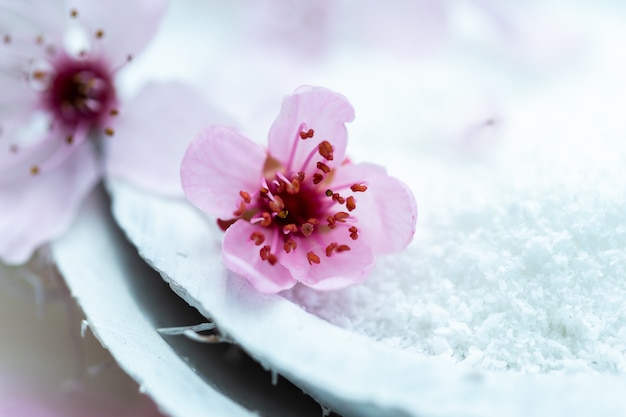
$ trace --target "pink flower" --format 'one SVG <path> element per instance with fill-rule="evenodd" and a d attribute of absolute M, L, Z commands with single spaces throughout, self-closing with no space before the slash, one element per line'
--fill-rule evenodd
<path fill-rule="evenodd" d="M 170 83 L 146 86 L 130 104 L 122 101 L 115 81 L 119 73 L 154 35 L 167 7 L 167 0 L 109 1 L 72 0 L 4 0 L 1 5 L 0 36 L 0 190 L 0 260 L 13 264 L 24 263 L 37 247 L 57 237 L 66 230 L 84 197 L 99 180 L 102 172 L 134 181 L 138 185 L 169 194 L 182 194 L 178 177 L 179 165 L 187 143 L 174 138 L 185 137 L 185 129 L 196 129 L 200 122 L 205 123 L 209 110 L 201 97 L 192 89 L 177 83 Z"/>
<path fill-rule="evenodd" d="M 224 261 L 228 268 L 246 278 L 260 292 L 273 293 L 290 288 L 298 282 L 320 290 L 338 289 L 362 281 L 373 266 L 375 255 L 400 251 L 408 245 L 415 231 L 417 208 L 412 192 L 400 181 L 387 175 L 384 168 L 373 164 L 351 164 L 344 159 L 348 135 L 344 124 L 354 119 L 354 109 L 343 96 L 323 88 L 303 86 L 285 98 L 280 113 L 269 131 L 269 147 L 267 151 L 229 127 L 209 126 L 195 137 L 184 156 L 181 171 L 182 186 L 189 200 L 202 210 L 219 218 L 218 223 L 226 230 L 222 249 Z"/>

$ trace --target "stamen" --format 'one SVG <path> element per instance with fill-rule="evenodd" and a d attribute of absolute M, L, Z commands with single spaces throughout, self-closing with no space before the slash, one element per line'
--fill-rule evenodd
<path fill-rule="evenodd" d="M 323 178 L 322 174 L 318 173 L 314 173 L 313 176 L 313 183 L 315 184 L 319 184 L 323 179 Z"/>
<path fill-rule="evenodd" d="M 251 199 L 250 194 L 244 191 L 240 191 L 239 194 L 245 202 L 246 203 L 248 204 L 251 203 Z"/>
<path fill-rule="evenodd" d="M 352 249 L 347 245 L 343 244 L 341 245 L 340 245 L 336 248 L 336 252 L 341 253 L 339 252 L 349 251 Z"/>
<path fill-rule="evenodd" d="M 245 213 L 246 207 L 245 203 L 242 201 L 240 201 L 237 208 L 233 213 L 233 214 L 235 217 L 239 217 L 243 215 Z"/>
<path fill-rule="evenodd" d="M 265 236 L 262 232 L 258 231 L 255 231 L 251 234 L 250 239 L 256 244 L 254 245 L 260 246 L 265 240 Z"/>
<path fill-rule="evenodd" d="M 271 265 L 275 265 L 277 261 L 277 257 L 273 254 L 271 252 L 271 247 L 268 245 L 264 245 L 260 250 L 260 256 L 263 261 L 268 261 Z"/>
<path fill-rule="evenodd" d="M 307 254 L 307 259 L 310 265 L 317 264 L 321 263 L 320 262 L 320 259 L 318 255 L 311 251 L 310 250 Z"/>
<path fill-rule="evenodd" d="M 343 212 L 339 212 L 334 215 L 334 219 L 339 222 L 344 222 L 350 217 L 349 213 Z"/>
<path fill-rule="evenodd" d="M 293 195 L 298 194 L 300 190 L 301 181 L 297 178 L 294 178 L 288 185 L 287 189 L 286 190 L 288 194 Z"/>
<path fill-rule="evenodd" d="M 350 187 L 353 192 L 365 192 L 368 188 L 366 185 L 360 184 L 354 184 Z"/>
<path fill-rule="evenodd" d="M 288 210 L 282 210 L 276 214 L 280 218 L 285 219 L 288 215 L 289 214 Z"/>
<path fill-rule="evenodd" d="M 353 211 L 356 207 L 356 203 L 354 198 L 353 196 L 349 196 L 346 201 L 346 207 L 349 211 Z"/>
<path fill-rule="evenodd" d="M 304 223 L 301 227 L 301 233 L 306 237 L 310 237 L 314 230 L 314 226 L 312 223 L 306 222 L 308 223 Z"/>
<path fill-rule="evenodd" d="M 104 31 L 100 29 L 96 31 L 95 36 L 100 39 L 104 37 Z"/>
<path fill-rule="evenodd" d="M 110 113 L 111 116 L 117 116 L 119 114 L 119 110 L 114 108 L 112 109 L 111 109 L 109 113 Z"/>
<path fill-rule="evenodd" d="M 338 245 L 338 243 L 332 243 L 328 245 L 325 250 L 327 258 L 328 257 L 330 257 Z"/>
<path fill-rule="evenodd" d="M 70 17 L 75 18 L 78 16 L 78 11 L 76 9 L 72 9 L 70 12 Z"/>
<path fill-rule="evenodd" d="M 357 240 L 358 238 L 358 229 L 354 226 L 353 226 L 348 229 L 350 233 L 350 238 L 353 240 Z"/>
<path fill-rule="evenodd" d="M 294 234 L 298 230 L 296 225 L 292 223 L 291 224 L 285 225 L 283 228 L 283 232 L 284 234 L 288 234 L 294 232 Z"/>
<path fill-rule="evenodd" d="M 341 197 L 339 193 L 335 193 L 332 195 L 332 199 L 340 204 L 344 204 L 345 200 L 343 197 Z"/>
<path fill-rule="evenodd" d="M 66 141 L 67 144 L 70 145 L 74 142 L 74 138 L 71 134 L 67 136 L 65 141 Z"/>
<path fill-rule="evenodd" d="M 331 144 L 327 141 L 325 140 L 320 143 L 318 147 L 319 152 L 321 156 L 330 161 L 333 160 L 333 148 Z"/>
<path fill-rule="evenodd" d="M 319 220 L 315 218 L 309 218 L 307 221 L 307 223 L 309 223 L 315 226 L 315 225 L 319 225 Z"/>
<path fill-rule="evenodd" d="M 112 128 L 108 127 L 104 129 L 104 133 L 109 136 L 113 136 L 115 132 L 114 131 Z"/>
<path fill-rule="evenodd" d="M 301 139 L 305 140 L 314 136 L 314 130 L 312 129 L 308 129 L 308 131 L 300 131 L 299 134 Z"/>
<path fill-rule="evenodd" d="M 283 201 L 281 197 L 277 195 L 273 195 L 273 201 L 270 201 L 269 206 L 269 207 L 273 212 L 277 213 L 281 212 L 284 208 L 285 206 Z"/>
<path fill-rule="evenodd" d="M 265 212 L 261 213 L 262 219 L 260 222 L 260 225 L 264 227 L 268 227 L 271 225 L 272 221 L 272 219 L 269 213 Z"/>
<path fill-rule="evenodd" d="M 327 220 L 328 224 L 328 226 L 330 229 L 334 229 L 336 226 L 336 221 L 334 217 L 332 216 L 328 216 Z"/>
<path fill-rule="evenodd" d="M 332 170 L 325 164 L 321 162 L 316 162 L 318 163 L 316 165 L 318 169 L 327 174 Z"/>
<path fill-rule="evenodd" d="M 285 242 L 283 247 L 286 253 L 289 253 L 297 248 L 297 242 L 290 238 L 288 238 Z"/>
<path fill-rule="evenodd" d="M 40 172 L 39 166 L 35 165 L 31 167 L 30 172 L 33 176 L 36 175 L 38 175 Z"/>
<path fill-rule="evenodd" d="M 333 195 L 333 191 L 331 189 L 327 189 L 325 192 L 325 195 L 328 197 L 332 197 Z"/>

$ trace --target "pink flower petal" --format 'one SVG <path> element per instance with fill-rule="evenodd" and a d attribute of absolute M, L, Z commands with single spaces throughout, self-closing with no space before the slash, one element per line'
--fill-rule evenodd
<path fill-rule="evenodd" d="M 353 213 L 358 219 L 356 226 L 359 230 L 359 240 L 363 239 L 368 242 L 375 255 L 396 252 L 404 249 L 411 241 L 415 231 L 417 212 L 417 205 L 412 193 L 404 183 L 395 178 L 388 176 L 384 168 L 374 164 L 363 163 L 363 164 L 346 165 L 337 170 L 332 184 L 333 188 L 342 185 L 348 187 L 352 184 L 366 184 L 368 188 L 365 192 L 354 193 L 356 208 Z"/>
<path fill-rule="evenodd" d="M 292 287 L 297 282 L 286 268 L 279 263 L 272 265 L 268 262 L 262 260 L 259 253 L 261 246 L 257 246 L 250 239 L 251 233 L 261 228 L 244 221 L 238 221 L 228 228 L 224 237 L 223 246 L 223 252 L 224 262 L 227 268 L 247 279 L 259 292 L 266 293 L 275 293 Z"/>
<path fill-rule="evenodd" d="M 128 180 L 146 189 L 160 193 L 175 196 L 182 196 L 183 192 L 180 183 L 180 166 L 186 149 L 191 139 L 202 127 L 210 123 L 228 123 L 229 119 L 207 102 L 203 95 L 196 90 L 182 83 L 171 82 L 149 84 L 142 89 L 135 98 L 124 106 L 115 125 L 115 135 L 111 138 L 105 138 L 107 149 L 105 164 L 108 175 Z"/>
<path fill-rule="evenodd" d="M 154 36 L 169 4 L 168 0 L 110 0 L 104 1 L 82 0 L 73 0 L 72 8 L 78 11 L 77 20 L 84 22 L 85 29 L 96 31 L 103 30 L 103 37 L 97 40 L 112 65 L 116 66 L 126 61 L 128 56 L 136 56 Z"/>
<path fill-rule="evenodd" d="M 303 169 L 302 165 L 306 160 L 308 155 L 316 149 L 321 142 L 325 140 L 331 143 L 334 149 L 334 160 L 326 163 L 331 168 L 340 164 L 344 159 L 347 140 L 346 122 L 351 122 L 354 118 L 354 110 L 345 97 L 322 87 L 303 86 L 297 89 L 294 94 L 284 98 L 280 112 L 269 132 L 269 153 L 274 157 L 286 165 L 288 170 L 298 171 Z M 305 130 L 314 129 L 314 137 L 304 140 L 299 138 L 300 127 L 302 123 L 306 124 Z M 315 163 L 309 163 L 305 172 L 310 173 L 315 167 Z M 297 147 L 292 156 L 293 146 Z"/>
<path fill-rule="evenodd" d="M 229 219 L 234 217 L 233 213 L 237 208 L 237 204 L 241 199 L 239 191 L 246 191 L 251 194 L 261 186 L 262 171 L 266 155 L 265 150 L 259 145 L 249 140 L 233 128 L 218 126 L 210 126 L 201 131 L 190 144 L 183 158 L 181 169 L 181 177 L 182 187 L 188 199 L 200 209 L 218 218 Z"/>
<path fill-rule="evenodd" d="M 0 184 L 0 237 L 0 257 L 5 263 L 18 264 L 25 262 L 39 246 L 61 235 L 70 224 L 84 197 L 93 187 L 99 179 L 99 169 L 94 150 L 90 144 L 85 141 L 62 165 L 51 171 L 32 176 L 26 176 L 20 181 L 8 181 Z"/>
<path fill-rule="evenodd" d="M 320 290 L 337 290 L 361 282 L 366 278 L 374 264 L 375 259 L 370 248 L 370 243 L 363 239 L 351 240 L 345 230 L 338 228 L 328 233 L 319 236 L 318 240 L 308 239 L 301 239 L 297 240 L 298 246 L 293 253 L 280 255 L 279 260 L 291 273 L 295 279 L 310 287 Z M 330 257 L 326 256 L 326 247 L 333 242 L 337 242 L 341 244 L 347 244 L 350 248 L 349 252 L 333 253 Z M 320 264 L 310 264 L 307 255 L 311 251 L 320 258 Z"/>

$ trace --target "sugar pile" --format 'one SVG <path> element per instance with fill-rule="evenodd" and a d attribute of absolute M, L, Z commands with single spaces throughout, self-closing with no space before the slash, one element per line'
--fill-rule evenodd
<path fill-rule="evenodd" d="M 403 350 L 444 358 L 482 370 L 503 370 L 536 373 L 593 371 L 609 373 L 626 373 L 626 169 L 626 124 L 616 107 L 606 106 L 605 95 L 612 94 L 610 83 L 600 90 L 593 80 L 586 86 L 580 79 L 573 90 L 565 84 L 509 103 L 504 111 L 505 128 L 494 151 L 474 160 L 464 160 L 449 149 L 424 146 L 408 140 L 380 155 L 393 174 L 405 180 L 416 194 L 420 211 L 415 240 L 404 253 L 381 258 L 370 278 L 362 284 L 333 293 L 320 293 L 300 286 L 283 295 L 308 311 L 342 327 Z"/>

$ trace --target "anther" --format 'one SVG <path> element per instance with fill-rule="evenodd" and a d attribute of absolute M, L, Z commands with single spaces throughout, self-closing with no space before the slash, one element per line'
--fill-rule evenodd
<path fill-rule="evenodd" d="M 295 224 L 291 223 L 292 224 L 285 225 L 283 228 L 283 232 L 284 234 L 288 234 L 292 232 L 297 232 L 297 227 Z"/>
<path fill-rule="evenodd" d="M 327 189 L 325 192 L 325 195 L 328 197 L 332 197 L 333 195 L 333 191 L 331 189 Z"/>
<path fill-rule="evenodd" d="M 308 223 L 304 223 L 301 227 L 301 233 L 306 237 L 310 237 L 314 230 L 314 225 L 310 223 L 306 222 Z"/>
<path fill-rule="evenodd" d="M 262 220 L 260 221 L 260 225 L 263 227 L 268 227 L 271 225 L 272 221 L 271 215 L 267 212 L 264 212 L 260 215 L 262 216 Z"/>
<path fill-rule="evenodd" d="M 356 203 L 354 198 L 353 196 L 349 196 L 346 201 L 346 207 L 349 211 L 353 211 L 356 207 Z"/>
<path fill-rule="evenodd" d="M 325 164 L 321 162 L 317 162 L 317 165 L 316 165 L 318 169 L 327 174 L 328 173 L 332 170 Z"/>
<path fill-rule="evenodd" d="M 340 204 L 344 204 L 345 200 L 343 197 L 341 197 L 339 193 L 335 193 L 332 195 L 332 199 Z"/>
<path fill-rule="evenodd" d="M 267 261 L 272 265 L 276 264 L 277 260 L 277 257 L 273 254 L 271 252 L 271 247 L 268 245 L 264 245 L 260 250 L 260 256 L 262 260 Z"/>
<path fill-rule="evenodd" d="M 244 202 L 242 201 L 240 201 L 237 207 L 237 210 L 234 211 L 233 214 L 235 217 L 239 217 L 243 215 L 244 214 L 246 210 L 246 206 Z"/>
<path fill-rule="evenodd" d="M 264 187 L 262 187 L 259 191 L 259 193 L 262 198 L 266 198 L 268 197 L 269 189 Z"/>
<path fill-rule="evenodd" d="M 320 143 L 318 147 L 319 152 L 321 156 L 330 161 L 333 160 L 333 148 L 331 144 L 327 141 L 325 140 Z"/>
<path fill-rule="evenodd" d="M 332 216 L 328 216 L 327 220 L 328 226 L 330 229 L 334 229 L 336 226 L 336 221 L 334 217 Z"/>
<path fill-rule="evenodd" d="M 368 187 L 362 184 L 354 184 L 350 187 L 353 192 L 362 192 L 366 191 Z"/>
<path fill-rule="evenodd" d="M 109 113 L 110 113 L 111 116 L 117 116 L 119 114 L 119 110 L 114 108 L 115 109 L 111 109 Z"/>
<path fill-rule="evenodd" d="M 108 127 L 104 129 L 104 133 L 109 136 L 113 136 L 115 132 L 114 131 L 112 128 Z"/>
<path fill-rule="evenodd" d="M 74 139 L 73 135 L 68 135 L 65 140 L 68 145 L 71 145 L 74 141 Z"/>
<path fill-rule="evenodd" d="M 297 248 L 297 242 L 290 238 L 288 238 L 285 242 L 283 247 L 286 253 L 289 253 Z"/>
<path fill-rule="evenodd" d="M 70 16 L 73 18 L 76 18 L 78 15 L 78 11 L 76 9 L 72 9 L 70 12 Z"/>
<path fill-rule="evenodd" d="M 307 133 L 303 131 L 299 132 L 300 138 L 304 140 L 308 138 L 312 138 L 314 135 L 314 130 L 312 129 L 308 129 Z"/>
<path fill-rule="evenodd" d="M 354 225 L 347 230 L 350 232 L 350 238 L 353 240 L 357 240 L 358 238 L 358 230 Z"/>
<path fill-rule="evenodd" d="M 4 34 L 3 41 L 6 45 L 7 44 L 11 43 L 12 39 L 10 35 L 6 34 L 5 36 Z"/>
<path fill-rule="evenodd" d="M 323 179 L 323 178 L 322 174 L 318 173 L 314 173 L 313 176 L 313 183 L 315 184 L 319 184 Z"/>
<path fill-rule="evenodd" d="M 307 223 L 309 223 L 315 226 L 315 225 L 319 225 L 319 220 L 315 218 L 309 218 L 307 221 Z"/>
<path fill-rule="evenodd" d="M 335 249 L 338 245 L 338 243 L 331 243 L 326 247 L 325 252 L 327 257 L 330 257 Z"/>
<path fill-rule="evenodd" d="M 95 36 L 100 39 L 104 37 L 104 31 L 100 29 L 96 31 Z"/>
<path fill-rule="evenodd" d="M 294 178 L 289 185 L 286 190 L 288 194 L 293 195 L 299 193 L 300 189 L 300 181 L 298 178 Z"/>
<path fill-rule="evenodd" d="M 254 231 L 250 236 L 250 240 L 251 240 L 256 244 L 254 245 L 260 246 L 265 240 L 265 236 L 262 232 L 258 231 Z"/>
<path fill-rule="evenodd" d="M 310 265 L 317 264 L 321 263 L 320 262 L 320 259 L 318 255 L 311 251 L 310 250 L 307 254 L 307 259 Z"/>
<path fill-rule="evenodd" d="M 281 210 L 281 211 L 277 213 L 277 216 L 282 219 L 286 219 L 289 214 L 288 210 Z"/>
<path fill-rule="evenodd" d="M 281 197 L 277 195 L 274 195 L 274 200 L 269 202 L 269 207 L 272 211 L 277 213 L 281 212 L 284 208 L 285 206 L 283 201 Z"/>
<path fill-rule="evenodd" d="M 241 196 L 245 203 L 249 204 L 250 202 L 251 204 L 251 198 L 249 194 L 245 191 L 240 191 L 239 194 Z"/>
<path fill-rule="evenodd" d="M 345 222 L 350 216 L 348 213 L 344 212 L 338 212 L 333 216 L 336 221 L 341 222 Z"/>
<path fill-rule="evenodd" d="M 31 167 L 30 172 L 32 175 L 36 175 L 40 173 L 40 170 L 38 166 L 35 165 Z"/>
<path fill-rule="evenodd" d="M 351 249 L 348 245 L 342 244 L 343 245 L 339 245 L 336 249 L 336 252 L 340 253 L 338 252 L 350 251 Z"/>

